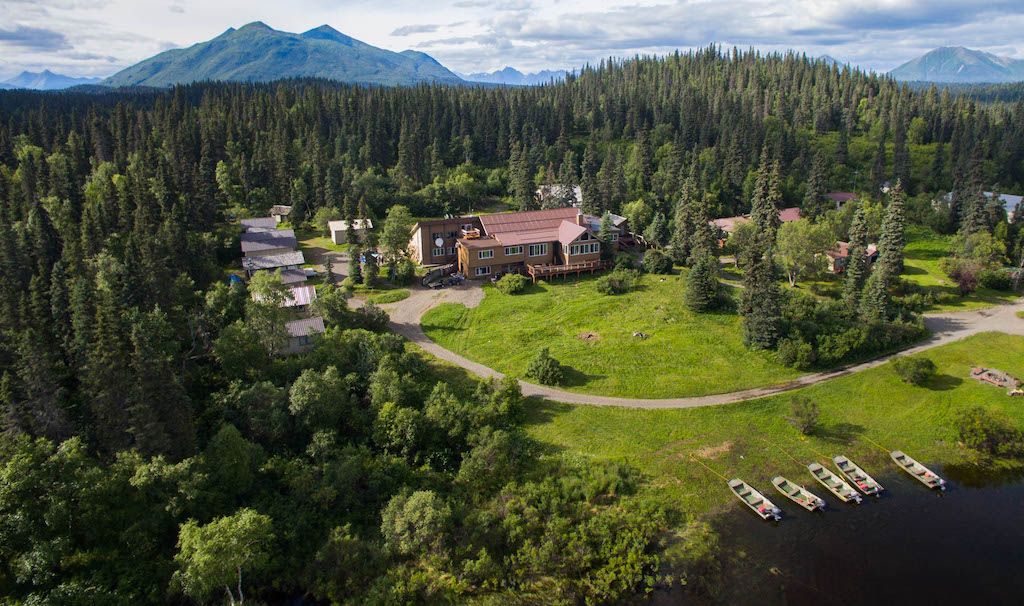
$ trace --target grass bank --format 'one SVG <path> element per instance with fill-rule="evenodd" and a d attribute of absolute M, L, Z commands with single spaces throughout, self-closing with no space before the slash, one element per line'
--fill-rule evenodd
<path fill-rule="evenodd" d="M 920 228 L 910 227 L 908 231 L 908 243 L 906 247 L 903 277 L 937 293 L 946 293 L 954 297 L 951 301 L 930 306 L 924 311 L 931 312 L 958 311 L 982 308 L 1016 300 L 1018 296 L 1011 292 L 999 291 L 979 287 L 974 293 L 962 298 L 952 281 L 940 268 L 941 260 L 947 256 L 951 238 Z"/>
<path fill-rule="evenodd" d="M 799 376 L 799 372 L 777 363 L 771 354 L 747 351 L 742 342 L 739 316 L 733 312 L 694 314 L 682 305 L 685 282 L 682 276 L 644 276 L 639 290 L 615 297 L 596 292 L 594 278 L 533 284 L 522 295 L 503 295 L 489 285 L 485 286 L 486 297 L 478 307 L 471 310 L 460 304 L 443 304 L 427 312 L 421 321 L 426 334 L 439 345 L 508 374 L 522 376 L 531 359 L 541 347 L 548 347 L 554 357 L 569 367 L 564 388 L 573 391 L 621 397 L 652 398 L 682 397 L 727 392 L 785 382 Z M 633 335 L 642 332 L 646 338 Z"/>
<path fill-rule="evenodd" d="M 813 399 L 821 409 L 819 430 L 804 438 L 783 418 L 789 415 L 792 393 L 727 405 L 689 409 L 655 410 L 570 405 L 533 400 L 529 408 L 528 433 L 552 451 L 597 459 L 624 460 L 644 471 L 650 479 L 644 492 L 667 506 L 695 514 L 714 512 L 733 505 L 734 500 L 722 480 L 692 462 L 689 455 L 694 452 L 725 477 L 740 477 L 768 492 L 772 476 L 782 474 L 798 481 L 813 481 L 803 465 L 842 452 L 879 476 L 893 468 L 887 453 L 861 436 L 865 436 L 890 449 L 901 449 L 924 462 L 962 462 L 972 455 L 957 444 L 950 422 L 958 409 L 979 404 L 1002 411 L 1019 425 L 1024 425 L 1024 407 L 1019 399 L 1007 397 L 1006 391 L 977 382 L 968 376 L 971 365 L 985 365 L 1020 375 L 1024 372 L 1024 338 L 997 333 L 987 333 L 919 354 L 936 362 L 938 372 L 923 388 L 905 384 L 885 365 L 795 392 Z M 799 465 L 772 445 L 781 446 L 803 463 Z"/>

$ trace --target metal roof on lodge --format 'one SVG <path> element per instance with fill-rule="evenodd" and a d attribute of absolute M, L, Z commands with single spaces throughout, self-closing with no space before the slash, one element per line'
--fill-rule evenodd
<path fill-rule="evenodd" d="M 531 231 L 549 229 L 557 229 L 562 221 L 570 220 L 574 222 L 580 211 L 576 208 L 561 208 L 555 209 L 486 215 L 481 216 L 480 220 L 485 231 L 489 236 L 501 233 Z"/>

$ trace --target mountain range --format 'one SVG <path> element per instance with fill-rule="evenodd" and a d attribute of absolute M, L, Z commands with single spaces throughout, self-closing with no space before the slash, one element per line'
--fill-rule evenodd
<path fill-rule="evenodd" d="M 458 74 L 465 81 L 497 84 L 516 85 L 536 85 L 549 83 L 553 80 L 558 81 L 564 80 L 567 72 L 563 70 L 545 70 L 535 73 L 525 74 L 511 67 L 507 67 L 503 69 L 488 73 Z"/>
<path fill-rule="evenodd" d="M 995 55 L 962 47 L 942 47 L 929 52 L 897 67 L 888 73 L 897 80 L 948 83 L 998 83 L 1015 82 L 1024 80 L 1024 61 Z"/>
<path fill-rule="evenodd" d="M 0 83 L 0 88 L 11 89 L 54 90 L 58 90 L 80 85 L 93 84 L 100 82 L 101 78 L 77 78 L 55 73 L 48 70 L 40 72 L 33 72 L 25 71 L 14 77 Z"/>
<path fill-rule="evenodd" d="M 254 22 L 237 29 L 231 28 L 216 38 L 186 48 L 166 51 L 116 73 L 102 82 L 105 86 L 118 87 L 139 85 L 157 87 L 207 80 L 259 82 L 286 78 L 315 77 L 354 83 L 382 85 L 406 85 L 426 82 L 452 84 L 463 82 L 460 78 L 428 55 L 416 51 L 394 52 L 378 48 L 349 37 L 326 25 L 298 34 L 275 30 L 260 22 Z"/>

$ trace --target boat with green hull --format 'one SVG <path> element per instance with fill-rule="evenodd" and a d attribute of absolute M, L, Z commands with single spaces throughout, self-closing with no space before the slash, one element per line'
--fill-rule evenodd
<path fill-rule="evenodd" d="M 735 478 L 727 482 L 733 493 L 746 505 L 760 517 L 765 520 L 770 519 L 777 521 L 781 520 L 781 510 L 759 492 L 742 481 Z"/>
<path fill-rule="evenodd" d="M 823 510 L 825 506 L 825 501 L 807 490 L 803 487 L 796 484 L 781 476 L 777 476 L 771 480 L 776 489 L 798 505 L 809 511 L 814 511 Z"/>
<path fill-rule="evenodd" d="M 891 457 L 897 465 L 918 480 L 930 488 L 935 488 L 944 491 L 946 482 L 935 473 L 901 451 L 896 450 L 889 453 Z"/>
<path fill-rule="evenodd" d="M 830 492 L 844 502 L 857 504 L 861 503 L 862 499 L 861 495 L 844 481 L 826 468 L 818 463 L 810 463 L 808 468 L 813 477 Z"/>
<path fill-rule="evenodd" d="M 871 496 L 877 496 L 885 489 L 860 467 L 843 455 L 833 456 L 833 461 L 840 473 L 848 480 L 859 490 L 866 495 Z"/>

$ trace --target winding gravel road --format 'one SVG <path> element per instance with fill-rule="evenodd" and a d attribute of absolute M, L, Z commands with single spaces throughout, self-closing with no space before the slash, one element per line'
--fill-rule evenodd
<path fill-rule="evenodd" d="M 524 395 L 535 396 L 564 403 L 641 408 L 689 408 L 729 403 L 753 399 L 789 391 L 816 384 L 872 368 L 887 362 L 891 355 L 823 372 L 806 375 L 788 383 L 734 392 L 682 398 L 660 399 L 637 399 L 610 397 L 570 392 L 520 381 Z M 478 306 L 485 296 L 479 284 L 466 283 L 437 291 L 419 287 L 410 288 L 411 296 L 400 302 L 382 306 L 391 316 L 390 328 L 436 357 L 452 363 L 482 378 L 501 378 L 503 374 L 479 363 L 469 360 L 434 343 L 422 330 L 420 321 L 426 311 L 444 302 L 462 303 L 471 308 Z M 1024 310 L 1024 298 L 1016 303 L 973 311 L 925 315 L 925 325 L 933 335 L 927 340 L 900 352 L 904 354 L 915 353 L 963 339 L 979 333 L 995 331 L 1024 336 L 1024 319 L 1015 317 L 1015 312 Z"/>

